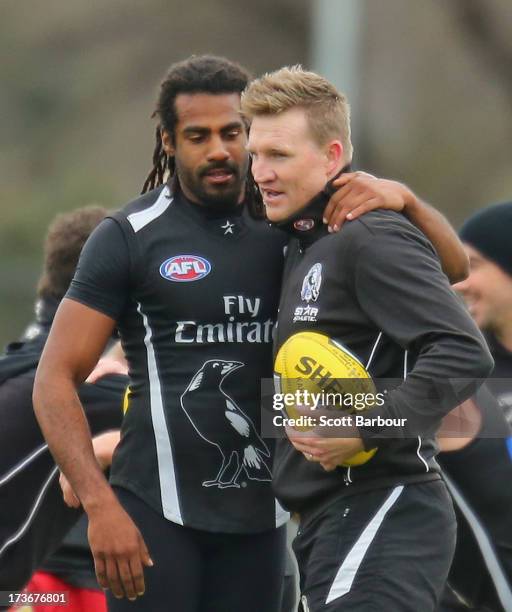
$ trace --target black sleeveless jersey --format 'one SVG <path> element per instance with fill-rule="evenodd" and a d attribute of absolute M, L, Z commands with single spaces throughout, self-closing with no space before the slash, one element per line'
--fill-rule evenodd
<path fill-rule="evenodd" d="M 285 271 L 278 321 L 276 350 L 294 333 L 306 330 L 320 332 L 340 343 L 363 364 L 385 394 L 383 403 L 362 413 L 366 421 L 358 429 L 366 449 L 378 447 L 376 455 L 364 465 L 327 472 L 318 464 L 309 462 L 285 440 L 278 440 L 274 473 L 275 489 L 279 499 L 290 509 L 301 512 L 333 497 L 373 488 L 435 479 L 439 478 L 434 434 L 443 416 L 478 387 L 476 379 L 489 373 L 492 362 L 483 338 L 457 296 L 452 291 L 429 241 L 400 214 L 387 211 L 374 211 L 355 221 L 345 224 L 341 232 L 330 235 L 321 225 L 311 228 L 309 216 L 316 217 L 318 204 L 313 204 L 294 222 L 285 227 L 299 239 L 290 244 Z M 453 380 L 455 385 L 453 394 L 442 392 Z"/>
<path fill-rule="evenodd" d="M 112 460 L 111 482 L 134 492 L 168 519 L 179 524 L 210 531 L 244 533 L 262 531 L 284 523 L 288 516 L 274 499 L 270 487 L 272 442 L 260 436 L 261 378 L 272 376 L 272 333 L 276 314 L 286 238 L 281 232 L 253 219 L 242 205 L 232 212 L 215 212 L 186 200 L 181 193 L 174 197 L 166 185 L 140 197 L 100 225 L 85 245 L 75 278 L 67 296 L 116 319 L 129 366 L 130 388 L 128 408 L 124 418 L 121 441 Z"/>

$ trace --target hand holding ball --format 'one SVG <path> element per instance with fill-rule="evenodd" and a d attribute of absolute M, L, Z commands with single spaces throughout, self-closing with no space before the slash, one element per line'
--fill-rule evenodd
<path fill-rule="evenodd" d="M 329 408 L 340 410 L 347 414 L 352 414 L 367 409 L 363 398 L 375 395 L 376 391 L 374 383 L 363 365 L 354 355 L 339 343 L 325 335 L 315 332 L 300 332 L 290 337 L 281 347 L 276 357 L 274 368 L 274 378 L 276 382 L 276 391 L 285 394 L 303 393 L 302 397 L 315 397 L 325 399 Z M 374 456 L 378 449 L 374 448 L 368 451 L 360 451 L 342 464 L 345 466 L 361 466 Z M 290 418 L 298 418 L 300 414 L 295 406 L 288 406 L 284 409 Z M 311 427 L 304 426 L 295 428 L 302 431 L 309 431 Z"/>

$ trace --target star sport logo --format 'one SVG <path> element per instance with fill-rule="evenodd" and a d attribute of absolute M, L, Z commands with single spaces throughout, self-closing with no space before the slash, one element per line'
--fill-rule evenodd
<path fill-rule="evenodd" d="M 322 282 L 322 263 L 315 263 L 310 269 L 303 280 L 301 291 L 301 300 L 307 304 L 306 306 L 297 306 L 294 311 L 293 322 L 316 322 L 318 316 L 319 308 L 310 304 L 310 302 L 316 302 L 319 296 L 320 289 Z"/>
<path fill-rule="evenodd" d="M 159 270 L 162 277 L 167 280 L 174 282 L 191 282 L 199 280 L 203 278 L 209 274 L 211 270 L 211 265 L 209 261 L 201 257 L 194 255 L 178 255 L 164 261 L 161 265 Z"/>

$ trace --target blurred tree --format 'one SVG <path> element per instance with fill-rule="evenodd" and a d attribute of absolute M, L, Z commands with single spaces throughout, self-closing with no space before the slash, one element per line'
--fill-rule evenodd
<path fill-rule="evenodd" d="M 25 3 L 3 0 L 0 24 L 0 62 L 2 134 L 0 141 L 0 281 L 0 344 L 17 337 L 30 316 L 32 289 L 40 269 L 39 252 L 46 226 L 55 213 L 95 202 L 114 208 L 137 194 L 149 168 L 153 144 L 152 112 L 159 81 L 169 64 L 193 53 L 213 52 L 237 59 L 256 74 L 287 64 L 309 63 L 310 9 L 315 0 L 261 0 L 249 3 L 236 0 L 147 0 L 143 4 L 121 0 L 50 0 Z M 383 2 L 360 0 L 364 5 L 363 41 L 358 60 L 361 77 L 359 144 L 359 165 L 375 172 L 404 180 L 458 223 L 470 211 L 489 202 L 511 197 L 512 184 L 509 136 L 511 121 L 511 86 L 512 4 L 509 0 L 387 0 Z"/>
<path fill-rule="evenodd" d="M 500 84 L 506 92 L 512 103 L 512 42 L 510 29 L 504 37 L 498 26 L 500 19 L 500 13 L 492 2 L 485 3 L 480 0 L 455 0 L 445 6 L 452 10 L 458 19 L 461 26 L 465 30 L 468 52 L 476 54 L 486 65 L 486 69 L 495 73 Z"/>

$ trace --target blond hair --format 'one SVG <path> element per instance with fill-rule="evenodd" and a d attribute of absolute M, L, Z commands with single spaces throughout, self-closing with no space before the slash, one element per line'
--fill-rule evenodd
<path fill-rule="evenodd" d="M 300 65 L 285 67 L 267 74 L 251 82 L 242 95 L 242 112 L 250 121 L 254 116 L 279 114 L 293 108 L 301 108 L 305 110 L 312 137 L 321 147 L 333 138 L 338 138 L 343 145 L 345 162 L 349 163 L 352 159 L 353 150 L 350 131 L 350 108 L 345 95 L 341 93 L 328 81 L 316 73 L 304 70 Z"/>

